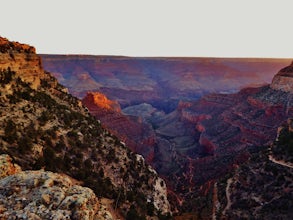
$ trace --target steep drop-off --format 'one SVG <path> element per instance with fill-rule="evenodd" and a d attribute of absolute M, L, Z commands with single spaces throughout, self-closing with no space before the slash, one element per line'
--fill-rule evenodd
<path fill-rule="evenodd" d="M 58 83 L 56 79 L 42 69 L 40 58 L 35 54 L 35 50 L 26 45 L 10 42 L 6 39 L 0 37 L 0 85 L 0 151 L 11 156 L 23 170 L 32 169 L 42 169 L 60 173 L 64 173 L 75 178 L 94 191 L 98 197 L 104 197 L 111 199 L 112 207 L 116 212 L 125 217 L 130 216 L 156 216 L 169 213 L 170 207 L 167 198 L 165 183 L 150 166 L 145 163 L 143 157 L 132 152 L 116 137 L 104 128 L 82 105 L 81 101 L 69 94 L 65 88 Z"/>

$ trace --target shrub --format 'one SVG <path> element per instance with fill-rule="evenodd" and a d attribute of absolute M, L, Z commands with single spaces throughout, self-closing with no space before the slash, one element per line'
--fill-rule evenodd
<path fill-rule="evenodd" d="M 55 163 L 54 165 L 56 155 L 55 154 L 54 150 L 50 147 L 46 147 L 43 152 L 44 159 L 46 167 L 46 169 L 50 170 L 55 171 Z"/>
<path fill-rule="evenodd" d="M 33 145 L 32 142 L 31 138 L 27 136 L 25 136 L 21 138 L 18 142 L 18 149 L 20 153 L 25 153 L 30 150 L 31 150 Z"/>
<path fill-rule="evenodd" d="M 2 85 L 10 83 L 12 79 L 15 74 L 15 73 L 16 72 L 12 71 L 11 70 L 8 66 L 8 69 L 6 70 L 2 70 L 0 73 L 0 82 Z"/>
<path fill-rule="evenodd" d="M 133 205 L 132 205 L 129 210 L 126 216 L 126 220 L 144 220 L 147 219 L 143 216 L 140 216 Z"/>
<path fill-rule="evenodd" d="M 10 144 L 11 144 L 17 140 L 16 126 L 14 122 L 10 119 L 9 119 L 6 124 L 4 131 L 5 136 L 4 139 L 6 141 Z"/>

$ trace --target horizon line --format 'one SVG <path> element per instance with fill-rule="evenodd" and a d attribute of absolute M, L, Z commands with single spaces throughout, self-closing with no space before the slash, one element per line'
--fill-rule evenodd
<path fill-rule="evenodd" d="M 205 59 L 203 58 L 212 59 L 270 59 L 289 60 L 293 60 L 293 57 L 266 57 L 250 56 L 252 57 L 246 56 L 143 56 L 123 55 L 116 55 L 106 54 L 108 55 L 103 54 L 77 53 L 35 53 L 39 55 L 58 56 L 92 56 L 99 57 L 128 58 L 141 58 L 160 59 L 169 59 L 167 58 L 174 59 Z"/>

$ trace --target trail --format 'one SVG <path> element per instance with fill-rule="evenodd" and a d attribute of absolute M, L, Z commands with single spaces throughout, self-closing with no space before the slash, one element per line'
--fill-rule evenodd
<path fill-rule="evenodd" d="M 232 182 L 232 178 L 229 178 L 227 181 L 226 192 L 227 204 L 225 208 L 226 209 L 224 209 L 222 214 L 225 215 L 226 211 L 230 208 L 231 204 L 230 195 L 231 195 L 229 189 L 230 191 L 230 187 Z"/>
<path fill-rule="evenodd" d="M 268 157 L 270 161 L 276 164 L 290 168 L 293 168 L 293 164 L 289 162 L 286 162 L 282 160 L 278 160 L 274 158 L 272 154 L 272 150 L 270 146 L 269 151 L 269 155 Z"/>
<path fill-rule="evenodd" d="M 269 155 L 269 159 L 270 161 L 279 165 L 284 166 L 289 168 L 293 168 L 293 164 L 291 163 L 286 163 L 286 162 L 281 160 L 277 160 L 271 155 Z"/>

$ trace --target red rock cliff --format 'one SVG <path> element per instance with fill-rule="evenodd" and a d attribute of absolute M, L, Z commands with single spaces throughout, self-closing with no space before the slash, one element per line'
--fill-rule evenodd
<path fill-rule="evenodd" d="M 149 126 L 143 122 L 141 118 L 127 116 L 122 114 L 120 108 L 119 104 L 115 101 L 109 100 L 104 94 L 97 92 L 91 92 L 86 95 L 86 97 L 81 101 L 97 119 L 101 121 L 104 126 L 114 134 L 121 140 L 125 142 L 133 151 L 138 152 L 144 156 L 148 162 L 152 161 L 154 154 L 154 148 L 156 141 L 155 134 Z"/>

